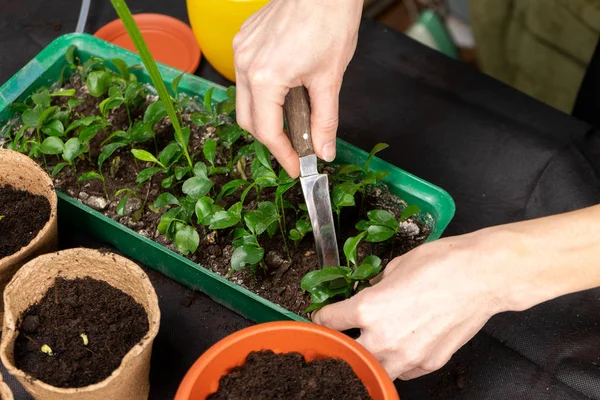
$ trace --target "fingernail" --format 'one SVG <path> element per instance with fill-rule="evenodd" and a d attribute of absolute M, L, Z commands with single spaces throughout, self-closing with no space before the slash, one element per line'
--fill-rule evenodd
<path fill-rule="evenodd" d="M 323 146 L 322 151 L 323 160 L 327 162 L 331 162 L 335 159 L 336 153 L 335 141 L 332 141 L 327 143 Z"/>

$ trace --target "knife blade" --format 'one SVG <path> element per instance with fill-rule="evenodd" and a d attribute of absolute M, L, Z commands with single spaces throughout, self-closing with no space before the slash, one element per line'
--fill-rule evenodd
<path fill-rule="evenodd" d="M 300 86 L 291 89 L 287 95 L 283 106 L 288 128 L 288 133 L 293 147 L 300 157 L 300 180 L 305 201 L 312 226 L 317 254 L 321 268 L 328 266 L 339 266 L 339 254 L 330 197 L 328 178 L 327 174 L 319 174 L 317 166 L 317 158 L 313 150 L 310 123 L 310 104 L 306 87 Z"/>

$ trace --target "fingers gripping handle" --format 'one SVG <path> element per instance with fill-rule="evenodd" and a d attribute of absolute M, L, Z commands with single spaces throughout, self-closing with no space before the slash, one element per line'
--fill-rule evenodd
<path fill-rule="evenodd" d="M 303 157 L 314 154 L 310 125 L 311 121 L 310 114 L 310 103 L 307 90 L 304 86 L 299 86 L 291 89 L 286 97 L 284 105 L 284 113 L 287 121 L 288 129 L 288 133 L 293 147 L 301 158 Z"/>

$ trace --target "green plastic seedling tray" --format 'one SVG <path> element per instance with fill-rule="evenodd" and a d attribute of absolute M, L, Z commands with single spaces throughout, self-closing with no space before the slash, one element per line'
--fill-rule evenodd
<path fill-rule="evenodd" d="M 219 303 L 249 319 L 258 322 L 281 320 L 305 320 L 298 315 L 265 299 L 124 226 L 63 193 L 58 191 L 58 210 L 60 223 L 83 231 L 100 241 L 111 244 L 126 255 L 192 289 L 203 292 Z M 68 47 L 73 44 L 77 46 L 77 55 L 84 61 L 93 55 L 104 59 L 121 58 L 129 65 L 142 63 L 136 54 L 86 34 L 67 34 L 56 39 L 0 88 L 0 121 L 7 121 L 13 116 L 9 106 L 16 101 L 21 101 L 39 86 L 48 86 L 57 80 L 66 61 L 64 56 Z M 426 241 L 431 241 L 440 237 L 454 215 L 455 205 L 450 195 L 439 188 L 376 157 L 371 162 L 371 169 L 389 171 L 390 175 L 384 181 L 389 187 L 391 192 L 411 204 L 416 204 L 433 218 L 434 227 Z M 217 102 L 226 98 L 225 88 L 192 75 L 185 75 L 179 86 L 180 90 L 192 96 L 197 95 L 202 96 L 209 88 L 214 87 L 213 99 Z M 335 163 L 353 163 L 362 164 L 368 156 L 366 152 L 338 139 L 338 155 Z M 159 68 L 164 80 L 169 83 L 179 75 L 180 71 L 161 64 Z M 151 83 L 143 69 L 138 72 L 139 81 Z"/>

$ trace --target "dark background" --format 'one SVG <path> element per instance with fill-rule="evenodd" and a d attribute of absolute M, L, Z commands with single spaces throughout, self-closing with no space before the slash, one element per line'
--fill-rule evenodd
<path fill-rule="evenodd" d="M 341 96 L 339 135 L 347 141 L 366 149 L 378 142 L 386 141 L 392 148 L 380 154 L 382 158 L 447 190 L 455 200 L 458 212 L 445 234 L 455 235 L 498 224 L 562 212 L 596 204 L 600 201 L 600 134 L 591 125 L 563 114 L 477 72 L 470 67 L 439 54 L 375 22 L 365 20 L 361 27 L 358 50 L 346 74 Z M 505 313 L 495 317 L 439 371 L 413 381 L 396 383 L 402 399 L 600 399 L 600 290 L 591 290 L 550 301 L 521 313 Z M 170 399 L 187 369 L 200 354 L 219 339 L 252 323 L 216 304 L 203 294 L 194 293 L 148 269 L 159 296 L 162 315 L 161 330 L 154 346 L 151 375 L 152 399 Z M 79 11 L 79 2 L 62 0 L 0 0 L 0 83 L 8 79 L 57 36 L 74 31 Z M 132 13 L 147 12 L 165 13 L 187 21 L 184 1 L 129 0 Z M 576 112 L 590 123 L 597 122 L 598 75 L 589 73 Z M 108 1 L 93 1 L 86 31 L 92 33 L 117 16 Z M 61 227 L 61 247 L 84 245 L 94 247 L 102 245 Z M 221 84 L 228 84 L 203 60 L 197 74 Z M 20 400 L 27 397 L 4 370 L 4 375 Z"/>

